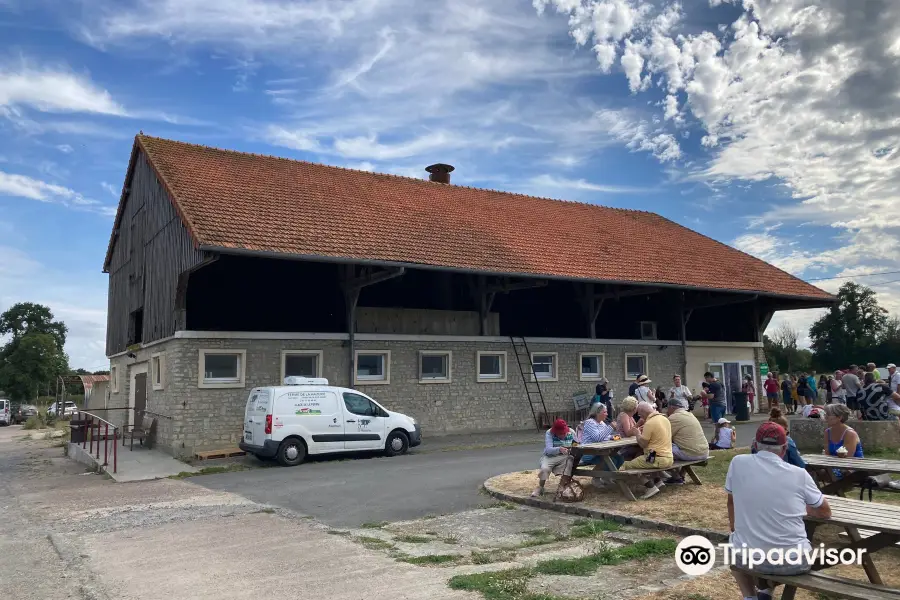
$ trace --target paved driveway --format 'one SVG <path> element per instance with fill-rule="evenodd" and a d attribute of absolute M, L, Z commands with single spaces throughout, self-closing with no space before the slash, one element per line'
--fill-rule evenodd
<path fill-rule="evenodd" d="M 470 509 L 491 501 L 479 491 L 483 482 L 491 476 L 508 472 L 536 468 L 540 459 L 540 445 L 530 445 L 415 454 L 391 458 L 365 458 L 320 460 L 289 468 L 273 468 L 196 477 L 191 482 L 211 489 L 236 493 L 258 502 L 282 507 L 312 516 L 329 525 L 340 527 L 355 527 L 365 522 L 401 520 Z"/>

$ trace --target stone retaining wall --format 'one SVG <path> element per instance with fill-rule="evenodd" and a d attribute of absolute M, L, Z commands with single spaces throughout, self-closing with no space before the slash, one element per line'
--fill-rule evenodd
<path fill-rule="evenodd" d="M 900 421 L 858 421 L 854 420 L 847 423 L 859 434 L 864 450 L 889 449 L 900 449 Z M 789 423 L 791 436 L 801 451 L 808 452 L 821 453 L 824 448 L 824 432 L 826 425 L 824 419 L 814 419 L 798 417 L 790 419 Z"/>

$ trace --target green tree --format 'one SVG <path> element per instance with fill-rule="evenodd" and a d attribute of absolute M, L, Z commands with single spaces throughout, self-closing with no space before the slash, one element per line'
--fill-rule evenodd
<path fill-rule="evenodd" d="M 67 358 L 63 350 L 67 329 L 63 322 L 53 321 L 53 314 L 47 306 L 31 303 L 18 303 L 0 315 L 0 335 L 9 336 L 9 341 L 0 350 L 0 387 L 14 399 L 23 400 L 34 397 L 38 387 L 68 371 Z"/>
<path fill-rule="evenodd" d="M 771 335 L 764 337 L 764 348 L 767 358 L 770 362 L 770 370 L 791 373 L 801 369 L 800 363 L 803 362 L 798 347 L 800 332 L 783 322 Z M 773 368 L 773 364 L 778 368 Z"/>
<path fill-rule="evenodd" d="M 0 361 L 0 385 L 13 399 L 24 400 L 34 397 L 39 386 L 67 371 L 67 356 L 61 352 L 53 335 L 45 333 L 29 333 L 16 340 L 12 341 L 4 348 L 2 361 Z"/>
<path fill-rule="evenodd" d="M 0 315 L 0 335 L 10 335 L 13 341 L 30 333 L 44 333 L 52 335 L 55 339 L 58 347 L 62 349 L 66 342 L 67 328 L 64 323 L 53 320 L 53 315 L 49 307 L 43 305 L 27 302 L 16 304 Z"/>
<path fill-rule="evenodd" d="M 839 302 L 831 307 L 827 313 L 813 324 L 810 330 L 810 336 L 816 364 L 821 366 L 830 365 L 834 367 L 872 360 L 876 345 L 881 341 L 888 323 L 887 311 L 878 304 L 875 292 L 869 288 L 849 281 L 840 287 L 837 295 Z"/>

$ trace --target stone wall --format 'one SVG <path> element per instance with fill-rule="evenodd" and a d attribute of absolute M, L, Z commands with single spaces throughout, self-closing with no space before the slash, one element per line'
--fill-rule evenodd
<path fill-rule="evenodd" d="M 111 364 L 119 367 L 119 389 L 111 394 L 110 406 L 128 406 L 131 367 L 150 361 L 150 355 L 162 352 L 164 388 L 154 391 L 149 383 L 147 409 L 173 418 L 158 418 L 158 446 L 176 455 L 189 455 L 198 450 L 234 446 L 240 441 L 246 396 L 253 387 L 279 384 L 281 376 L 281 350 L 315 350 L 323 352 L 322 374 L 333 385 L 348 386 L 348 341 L 331 339 L 213 339 L 175 338 L 138 351 L 136 360 L 122 356 L 113 358 Z M 355 386 L 390 409 L 416 417 L 426 435 L 477 431 L 529 429 L 535 426 L 512 344 L 492 338 L 488 341 L 436 341 L 432 338 L 427 341 L 397 340 L 357 341 L 357 350 L 391 350 L 390 384 Z M 548 411 L 573 409 L 571 396 L 580 391 L 593 391 L 596 381 L 580 381 L 579 352 L 604 352 L 605 372 L 619 400 L 626 395 L 624 353 L 648 353 L 650 378 L 667 387 L 672 373 L 679 370 L 683 356 L 679 345 L 606 345 L 572 342 L 528 341 L 531 352 L 558 352 L 557 381 L 540 383 Z M 199 349 L 227 349 L 246 350 L 246 380 L 243 388 L 207 389 L 198 387 Z M 451 382 L 439 384 L 419 383 L 419 352 L 423 350 L 448 350 L 452 352 Z M 476 352 L 493 350 L 507 352 L 507 382 L 476 382 Z"/>
<path fill-rule="evenodd" d="M 863 445 L 863 450 L 894 449 L 900 447 L 900 421 L 854 421 L 848 423 L 858 434 Z M 801 451 L 815 453 L 821 453 L 824 448 L 824 432 L 826 425 L 824 419 L 814 419 L 798 417 L 790 419 L 789 423 L 791 436 Z"/>

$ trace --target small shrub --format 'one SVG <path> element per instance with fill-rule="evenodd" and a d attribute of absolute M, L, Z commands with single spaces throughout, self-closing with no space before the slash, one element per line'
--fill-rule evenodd
<path fill-rule="evenodd" d="M 47 426 L 45 420 L 41 414 L 37 414 L 39 415 L 32 416 L 27 419 L 23 426 L 23 429 L 28 430 L 42 429 Z"/>

